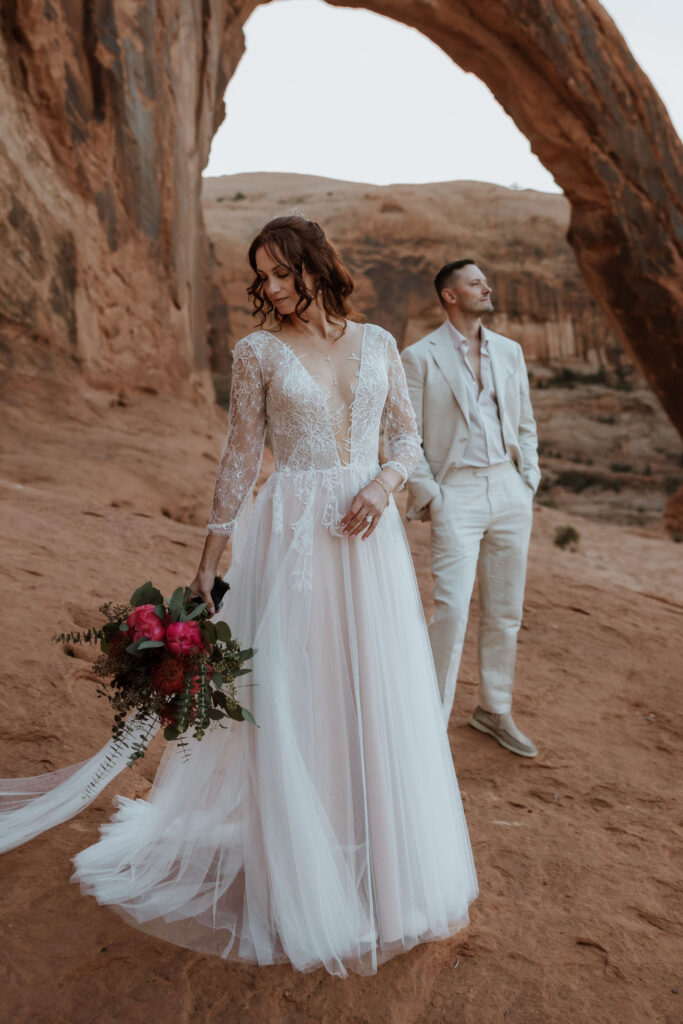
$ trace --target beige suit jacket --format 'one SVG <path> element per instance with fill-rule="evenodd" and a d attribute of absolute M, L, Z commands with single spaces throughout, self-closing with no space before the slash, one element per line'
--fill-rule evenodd
<path fill-rule="evenodd" d="M 421 456 L 407 483 L 410 499 L 407 514 L 409 519 L 422 518 L 430 504 L 437 510 L 443 501 L 441 485 L 447 473 L 461 461 L 468 438 L 469 424 L 468 398 L 464 370 L 448 326 L 444 325 L 404 350 L 402 356 L 408 387 L 422 441 Z M 508 338 L 484 328 L 488 341 L 492 372 L 506 451 L 528 486 L 535 492 L 540 480 L 537 446 L 537 432 L 529 395 L 528 378 L 521 345 Z"/>

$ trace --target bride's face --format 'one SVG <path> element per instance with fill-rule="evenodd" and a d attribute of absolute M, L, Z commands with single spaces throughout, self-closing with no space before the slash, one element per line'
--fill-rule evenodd
<path fill-rule="evenodd" d="M 258 274 L 263 284 L 264 293 L 281 316 L 294 315 L 299 296 L 296 290 L 294 275 L 291 269 L 286 265 L 277 251 L 262 247 L 256 251 L 255 260 Z M 306 288 L 311 293 L 315 291 L 314 281 L 311 275 L 304 269 L 302 276 Z"/>

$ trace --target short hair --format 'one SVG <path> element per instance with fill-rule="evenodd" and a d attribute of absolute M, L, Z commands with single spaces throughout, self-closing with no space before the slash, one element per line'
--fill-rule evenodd
<path fill-rule="evenodd" d="M 443 297 L 441 293 L 443 288 L 447 287 L 453 275 L 467 265 L 475 265 L 475 260 L 471 258 L 464 258 L 447 263 L 439 270 L 434 280 L 434 284 L 440 304 L 444 305 Z"/>

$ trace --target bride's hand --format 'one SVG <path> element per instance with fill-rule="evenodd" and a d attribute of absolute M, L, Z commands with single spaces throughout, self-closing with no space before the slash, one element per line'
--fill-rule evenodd
<path fill-rule="evenodd" d="M 215 573 L 200 570 L 192 581 L 189 586 L 192 594 L 197 595 L 201 598 L 202 602 L 206 603 L 209 615 L 215 615 L 215 609 L 211 595 L 211 590 L 213 586 L 215 577 Z"/>
<path fill-rule="evenodd" d="M 341 531 L 351 536 L 362 534 L 362 540 L 367 539 L 374 531 L 382 514 L 388 505 L 389 499 L 384 489 L 380 484 L 373 480 L 362 489 L 353 500 L 346 514 L 340 522 Z"/>

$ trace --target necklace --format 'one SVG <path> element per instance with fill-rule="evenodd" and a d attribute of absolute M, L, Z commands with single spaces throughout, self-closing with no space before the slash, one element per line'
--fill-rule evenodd
<path fill-rule="evenodd" d="M 332 365 L 331 355 L 327 354 L 325 349 L 320 346 L 312 336 L 309 336 L 308 340 L 312 343 L 314 347 L 322 354 L 329 366 L 331 374 L 333 387 L 338 387 L 339 385 L 335 370 Z M 333 347 L 343 336 L 345 330 L 339 337 L 334 339 L 332 343 Z"/>

